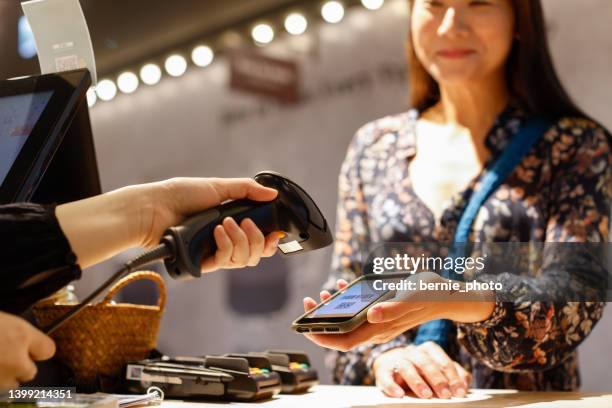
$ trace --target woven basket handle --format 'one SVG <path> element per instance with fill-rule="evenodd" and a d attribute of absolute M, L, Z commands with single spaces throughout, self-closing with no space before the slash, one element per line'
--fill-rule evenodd
<path fill-rule="evenodd" d="M 132 282 L 140 280 L 149 280 L 155 282 L 159 288 L 159 298 L 157 304 L 161 311 L 163 311 L 166 303 L 166 288 L 165 283 L 161 276 L 157 273 L 149 271 L 138 271 L 130 274 L 120 280 L 111 287 L 106 295 L 99 304 L 106 304 L 110 303 L 115 295 L 125 286 Z"/>

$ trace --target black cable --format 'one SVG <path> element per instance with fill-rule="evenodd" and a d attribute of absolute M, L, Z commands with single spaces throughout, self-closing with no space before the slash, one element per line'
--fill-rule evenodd
<path fill-rule="evenodd" d="M 137 268 L 142 267 L 153 262 L 170 257 L 174 252 L 173 246 L 171 241 L 166 240 L 165 242 L 150 250 L 144 252 L 137 257 L 129 261 L 118 271 L 114 274 L 86 298 L 68 312 L 56 320 L 43 330 L 48 336 L 59 328 L 69 320 L 80 312 L 97 297 L 114 283 L 128 274 Z"/>

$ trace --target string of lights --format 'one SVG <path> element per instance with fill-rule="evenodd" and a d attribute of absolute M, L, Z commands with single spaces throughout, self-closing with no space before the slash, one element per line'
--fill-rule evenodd
<path fill-rule="evenodd" d="M 153 86 L 159 83 L 164 77 L 164 73 L 169 77 L 180 77 L 186 72 L 190 64 L 199 68 L 205 68 L 211 65 L 214 61 L 221 49 L 210 44 L 201 43 L 192 47 L 189 62 L 184 53 L 177 52 L 167 56 L 163 62 L 146 62 L 138 69 L 124 71 L 115 76 L 115 80 L 108 77 L 100 80 L 95 88 L 90 88 L 87 94 L 87 100 L 90 108 L 94 106 L 98 100 L 107 102 L 113 100 L 119 93 L 132 94 L 141 86 Z M 287 12 L 283 12 L 278 24 L 260 20 L 249 24 L 250 29 L 248 33 L 254 45 L 262 47 L 267 45 L 274 41 L 278 34 L 277 29 L 281 26 L 288 35 L 295 36 L 304 35 L 310 26 L 309 17 L 312 21 L 312 13 L 307 13 L 302 10 L 291 9 Z M 328 24 L 338 24 L 344 19 L 347 8 L 359 4 L 367 10 L 378 10 L 384 6 L 386 0 L 346 0 L 342 1 L 330 0 L 322 3 L 317 11 L 318 17 Z M 235 35 L 241 34 L 231 33 Z"/>

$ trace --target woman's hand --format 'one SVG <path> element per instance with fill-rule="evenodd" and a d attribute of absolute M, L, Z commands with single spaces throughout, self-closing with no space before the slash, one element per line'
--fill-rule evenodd
<path fill-rule="evenodd" d="M 127 187 L 81 201 L 58 206 L 55 212 L 82 269 L 102 261 L 128 248 L 139 246 L 150 248 L 158 244 L 164 231 L 169 227 L 180 224 L 186 217 L 218 205 L 228 200 L 247 198 L 256 201 L 270 201 L 277 197 L 277 191 L 266 187 L 251 179 L 187 178 L 176 178 L 160 182 Z M 232 218 L 227 218 L 213 232 L 218 249 L 214 256 L 202 261 L 202 271 L 207 272 L 222 268 L 237 268 L 257 265 L 261 258 L 272 256 L 276 251 L 278 241 L 283 235 L 279 232 L 272 233 L 265 237 L 251 219 L 245 219 L 238 225 Z"/>
<path fill-rule="evenodd" d="M 459 364 L 449 358 L 445 351 L 434 342 L 427 342 L 418 346 L 412 345 L 390 350 L 382 354 L 375 359 L 372 368 L 376 381 L 377 387 L 389 397 L 403 397 L 407 391 L 412 391 L 418 398 L 430 398 L 434 396 L 440 398 L 465 397 L 471 381 L 471 375 Z"/>
<path fill-rule="evenodd" d="M 51 339 L 26 321 L 14 315 L 0 312 L 0 391 L 19 387 L 19 383 L 31 381 L 37 373 L 35 362 L 51 358 L 55 352 L 55 344 Z"/>
<path fill-rule="evenodd" d="M 361 345 L 368 343 L 372 343 L 376 344 L 385 343 L 391 340 L 408 329 L 405 328 L 407 322 L 399 321 L 393 321 L 384 323 L 376 324 L 366 321 L 356 329 L 348 333 L 336 334 L 332 333 L 322 334 L 303 333 L 307 338 L 320 346 L 341 351 L 348 351 Z M 303 299 L 304 309 L 306 312 L 317 306 L 317 302 L 313 299 L 309 297 Z M 327 290 L 320 293 L 320 301 L 325 302 L 332 296 Z M 337 290 L 343 290 L 348 284 L 345 280 L 337 280 Z"/>
<path fill-rule="evenodd" d="M 398 293 L 394 299 L 374 305 L 367 311 L 367 321 L 351 332 L 340 334 L 305 334 L 310 340 L 323 347 L 344 351 L 350 350 L 360 345 L 368 343 L 380 344 L 388 342 L 402 333 L 419 325 L 431 320 L 446 319 L 464 323 L 476 322 L 484 320 L 492 313 L 494 306 L 494 294 L 490 292 L 473 291 L 469 292 L 453 291 L 414 290 Z M 429 284 L 444 283 L 448 281 L 434 272 L 423 272 L 411 276 L 408 280 L 416 282 L 420 281 Z M 313 308 L 318 304 L 311 298 L 304 298 L 305 312 Z M 322 302 L 330 298 L 329 292 L 324 291 L 319 295 Z M 340 279 L 337 283 L 339 291 L 348 284 Z"/>

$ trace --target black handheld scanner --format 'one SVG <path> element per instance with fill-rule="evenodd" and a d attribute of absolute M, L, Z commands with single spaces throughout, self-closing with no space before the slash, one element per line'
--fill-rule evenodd
<path fill-rule="evenodd" d="M 286 234 L 279 242 L 278 247 L 283 255 L 291 255 L 326 247 L 334 241 L 327 222 L 312 198 L 297 184 L 275 172 L 265 171 L 257 174 L 254 178 L 260 184 L 278 190 L 278 196 L 271 202 L 260 202 L 244 199 L 228 202 L 189 218 L 181 225 L 169 228 L 164 234 L 161 242 L 172 248 L 174 256 L 165 259 L 165 265 L 169 274 L 176 279 L 185 279 L 201 276 L 201 262 L 215 253 L 217 248 L 213 234 L 214 228 L 227 217 L 232 217 L 238 223 L 249 217 L 265 235 L 280 230 Z"/>
<path fill-rule="evenodd" d="M 45 333 L 51 334 L 73 317 L 79 313 L 108 287 L 131 271 L 163 258 L 168 272 L 174 279 L 186 279 L 201 276 L 201 262 L 215 253 L 217 249 L 213 233 L 215 227 L 227 217 L 233 217 L 238 224 L 245 218 L 251 218 L 265 235 L 279 230 L 286 234 L 279 242 L 278 247 L 283 254 L 290 255 L 325 247 L 332 243 L 333 239 L 326 220 L 310 196 L 294 182 L 274 172 L 266 171 L 256 175 L 254 179 L 262 185 L 276 189 L 279 195 L 271 202 L 259 202 L 248 200 L 237 200 L 225 203 L 189 218 L 181 225 L 166 230 L 158 246 L 141 254 L 128 262 L 124 266 L 79 304 L 44 328 Z"/>

